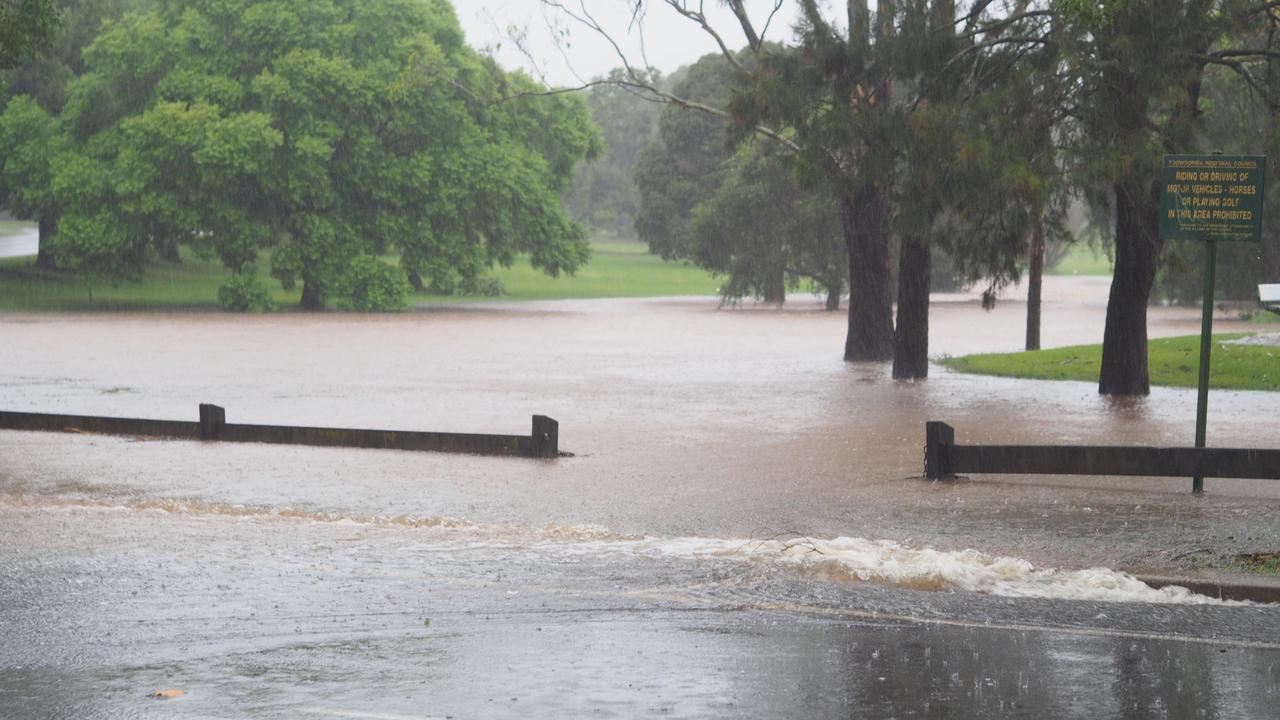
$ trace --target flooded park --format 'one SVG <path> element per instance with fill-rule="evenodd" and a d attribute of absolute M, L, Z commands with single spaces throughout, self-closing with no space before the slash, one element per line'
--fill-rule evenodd
<path fill-rule="evenodd" d="M 783 310 L 767 304 L 722 308 L 711 298 L 510 302 L 422 308 L 401 315 L 11 314 L 0 317 L 4 410 L 192 420 L 198 402 L 222 404 L 230 422 L 473 432 L 523 432 L 532 413 L 559 420 L 561 458 L 543 460 L 372 450 L 208 443 L 86 434 L 0 431 L 0 629 L 0 717 L 814 717 L 1266 717 L 1280 699 L 1280 611 L 1265 604 L 1224 602 L 1176 588 L 1152 589 L 1125 573 L 1177 570 L 1191 576 L 1205 557 L 1280 545 L 1280 490 L 1267 481 L 1209 480 L 1206 496 L 1192 497 L 1188 479 L 980 476 L 948 483 L 921 480 L 924 421 L 947 420 L 963 441 L 1186 445 L 1191 438 L 1195 391 L 1158 388 L 1144 400 L 1108 401 L 1090 384 L 970 376 L 935 367 L 928 381 L 892 382 L 886 365 L 844 363 L 837 352 L 845 318 L 799 296 Z M 1014 299 L 986 313 L 970 295 L 935 296 L 931 343 L 939 355 L 1019 347 L 1024 304 Z M 1088 342 L 1101 333 L 1106 279 L 1062 277 L 1046 282 L 1045 344 Z M 1257 448 L 1273 442 L 1280 409 L 1267 392 L 1214 392 L 1209 425 L 1210 444 Z M 1151 308 L 1152 336 L 1185 334 L 1197 323 L 1194 309 Z M 183 696 L 158 702 L 147 695 L 172 687 Z"/>
<path fill-rule="evenodd" d="M 1143 0 L 1090 2 L 683 0 L 0 0 L 0 720 L 420 720 L 509 718 L 1275 720 L 1280 703 L 1280 312 L 1280 5 Z"/>

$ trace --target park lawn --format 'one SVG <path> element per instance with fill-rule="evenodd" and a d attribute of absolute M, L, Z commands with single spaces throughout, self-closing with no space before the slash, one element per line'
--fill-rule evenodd
<path fill-rule="evenodd" d="M 124 310 L 220 310 L 217 300 L 217 290 L 230 274 L 218 261 L 202 259 L 185 252 L 181 264 L 156 261 L 151 263 L 139 281 L 114 284 L 97 281 L 91 284 L 76 275 L 43 271 L 33 266 L 33 257 L 0 259 L 0 311 L 101 311 Z M 285 293 L 276 282 L 268 278 L 267 286 L 272 289 L 273 298 L 283 309 L 296 305 L 300 298 L 300 289 Z"/>
<path fill-rule="evenodd" d="M 44 272 L 33 267 L 32 258 L 0 259 L 0 311 L 182 310 L 218 310 L 217 290 L 230 273 L 215 260 L 204 260 L 187 251 L 181 264 L 153 261 L 139 281 L 116 284 L 96 282 L 91 285 L 75 275 Z M 520 256 L 512 268 L 499 268 L 489 274 L 503 283 L 505 294 L 498 299 L 536 299 L 661 296 L 666 295 L 710 295 L 716 292 L 720 284 L 708 273 L 685 263 L 668 263 L 649 253 L 643 243 L 607 243 L 593 243 L 591 261 L 575 275 L 551 278 L 529 267 L 527 257 Z M 264 280 L 280 310 L 287 310 L 297 306 L 301 290 L 283 291 L 277 282 L 264 275 Z M 411 295 L 411 302 L 433 302 L 452 303 L 482 299 L 472 296 Z"/>
<path fill-rule="evenodd" d="M 537 300 L 579 298 L 644 297 L 683 295 L 714 295 L 721 284 L 710 273 L 685 262 L 668 262 L 648 252 L 647 244 L 640 242 L 594 242 L 589 263 L 574 274 L 552 278 L 531 267 L 526 256 L 519 256 L 511 268 L 497 268 L 488 274 L 502 284 L 504 294 L 497 299 Z M 471 297 L 418 294 L 413 299 L 420 301 L 442 301 L 475 300 Z"/>
<path fill-rule="evenodd" d="M 1045 272 L 1050 275 L 1111 276 L 1113 264 L 1105 253 L 1083 242 L 1078 242 L 1071 247 L 1065 257 L 1058 263 Z"/>
<path fill-rule="evenodd" d="M 1097 382 L 1100 370 L 1101 345 L 1087 345 L 1026 352 L 979 354 L 941 359 L 940 364 L 960 372 L 1034 379 Z M 1280 347 L 1231 345 L 1222 341 L 1238 338 L 1240 334 L 1214 335 L 1210 383 L 1213 389 L 1280 391 Z M 1148 346 L 1150 380 L 1153 385 L 1177 387 L 1196 387 L 1198 382 L 1199 354 L 1199 335 L 1151 340 Z"/>

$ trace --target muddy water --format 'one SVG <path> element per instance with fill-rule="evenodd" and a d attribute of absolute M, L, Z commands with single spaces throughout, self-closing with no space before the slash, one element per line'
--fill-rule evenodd
<path fill-rule="evenodd" d="M 720 309 L 701 299 L 500 304 L 377 317 L 170 315 L 7 316 L 0 318 L 0 405 L 6 409 L 193 419 L 198 401 L 224 405 L 231 421 L 523 433 L 535 412 L 558 418 L 566 457 L 553 461 L 0 432 L 0 624 L 10 641 L 0 646 L 0 716 L 119 717 L 156 711 L 139 694 L 172 685 L 191 691 L 164 711 L 200 717 L 520 717 L 595 712 L 620 716 L 842 716 L 852 704 L 876 718 L 899 715 L 905 697 L 963 705 L 979 716 L 1036 707 L 1045 716 L 1142 715 L 1190 688 L 1233 716 L 1251 717 L 1277 699 L 1277 615 L 1272 608 L 1193 605 L 1204 599 L 1142 590 L 1122 575 L 1089 569 L 1193 568 L 1208 556 L 1280 548 L 1280 487 L 1264 482 L 1210 480 L 1207 498 L 1190 498 L 1186 479 L 988 478 L 948 485 L 919 481 L 924 420 L 947 419 L 965 441 L 1189 444 L 1195 403 L 1190 391 L 1158 390 L 1140 402 L 1108 403 L 1085 383 L 1032 383 L 935 372 L 927 383 L 895 384 L 882 366 L 844 364 L 839 358 L 844 318 L 805 307 Z M 969 297 L 935 304 L 931 341 L 935 354 L 1018 348 L 1022 318 L 1016 302 L 984 314 Z M 1274 446 L 1280 407 L 1267 393 L 1220 393 L 1211 398 L 1211 444 Z M 1106 288 L 1088 280 L 1064 283 L 1045 310 L 1046 345 L 1098 341 Z M 1153 309 L 1152 334 L 1194 333 L 1195 312 Z M 1055 679 L 1081 677 L 1077 695 Z"/>
<path fill-rule="evenodd" d="M 367 318 L 344 316 L 10 316 L 0 320 L 0 361 L 5 380 L 0 403 L 7 409 L 192 419 L 199 401 L 224 405 L 231 421 L 522 433 L 536 412 L 559 419 L 562 447 L 576 456 L 548 462 L 434 455 L 141 441 L 122 438 L 5 433 L 0 478 L 8 492 L 196 500 L 349 514 L 463 518 L 470 522 L 537 527 L 552 523 L 603 525 L 619 533 L 737 538 L 791 532 L 814 536 L 926 541 L 946 549 L 974 548 L 1056 564 L 1156 565 L 1146 546 L 1175 547 L 1177 554 L 1203 548 L 1205 532 L 1240 547 L 1276 540 L 1275 522 L 1256 522 L 1280 488 L 1267 481 L 1210 481 L 1207 501 L 1186 497 L 1182 479 L 992 478 L 956 487 L 920 483 L 924 420 L 952 422 L 962 441 L 1190 444 L 1194 414 L 1193 391 L 1158 389 L 1148 399 L 1108 402 L 1089 383 L 1037 383 L 953 374 L 936 367 L 927 383 L 895 384 L 881 365 L 850 365 L 839 360 L 843 318 L 807 308 L 718 311 L 710 301 L 584 301 L 449 310 Z M 1020 305 L 1008 302 L 989 314 L 969 301 L 936 304 L 932 326 L 935 354 L 1016 348 L 1021 334 Z M 1217 392 L 1211 401 L 1210 443 L 1243 446 L 1274 445 L 1280 406 L 1269 393 Z M 1106 288 L 1088 280 L 1069 286 L 1071 300 L 1046 306 L 1045 343 L 1094 342 L 1100 334 Z M 1184 333 L 1196 323 L 1194 312 L 1153 309 L 1153 333 Z M 1079 537 L 1068 550 L 1060 547 L 1061 533 Z"/>

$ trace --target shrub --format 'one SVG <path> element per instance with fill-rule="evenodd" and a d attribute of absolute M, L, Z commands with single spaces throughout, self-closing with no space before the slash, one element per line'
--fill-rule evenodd
<path fill-rule="evenodd" d="M 236 312 L 266 312 L 272 310 L 274 306 L 268 291 L 254 274 L 235 273 L 218 290 L 217 296 L 220 305 L 226 310 Z"/>
<path fill-rule="evenodd" d="M 403 270 L 370 256 L 360 256 L 353 260 L 342 281 L 342 287 L 335 300 L 338 307 L 344 310 L 367 312 L 398 311 L 406 308 L 410 287 Z"/>

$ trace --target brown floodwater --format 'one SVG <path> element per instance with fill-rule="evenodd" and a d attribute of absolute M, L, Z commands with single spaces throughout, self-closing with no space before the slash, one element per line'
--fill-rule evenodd
<path fill-rule="evenodd" d="M 935 366 L 927 382 L 894 383 L 883 365 L 842 362 L 843 313 L 825 313 L 812 298 L 796 298 L 784 309 L 689 298 L 500 303 L 421 310 L 398 315 L 32 314 L 0 316 L 0 409 L 194 420 L 200 401 L 223 405 L 229 421 L 527 434 L 531 414 L 556 417 L 566 458 L 539 460 L 0 431 L 0 630 L 17 640 L 0 648 L 0 716 L 125 717 L 151 712 L 138 693 L 181 685 L 193 696 L 165 707 L 192 717 L 517 717 L 568 714 L 837 717 L 857 706 L 869 717 L 896 717 L 909 697 L 966 707 L 969 715 L 1139 716 L 1191 688 L 1245 718 L 1279 698 L 1274 609 L 1185 605 L 1195 598 L 1149 595 L 1120 575 L 1087 568 L 1196 570 L 1204 561 L 1280 548 L 1280 483 L 1209 479 L 1206 497 L 1190 497 L 1188 479 L 983 476 L 952 484 L 921 481 L 924 421 L 947 420 L 963 442 L 1191 444 L 1195 391 L 1159 389 L 1139 401 L 1101 399 L 1092 383 L 1022 381 L 955 374 Z M 937 297 L 930 320 L 933 355 L 1019 349 L 1024 307 L 1014 300 L 985 313 L 970 295 Z M 1105 309 L 1106 281 L 1055 277 L 1046 284 L 1045 346 L 1099 342 Z M 1210 445 L 1276 446 L 1280 405 L 1269 393 L 1214 391 L 1210 401 Z M 1152 336 L 1196 333 L 1196 310 L 1152 308 Z M 1102 667 L 1074 694 L 1054 678 L 1087 676 Z"/>

